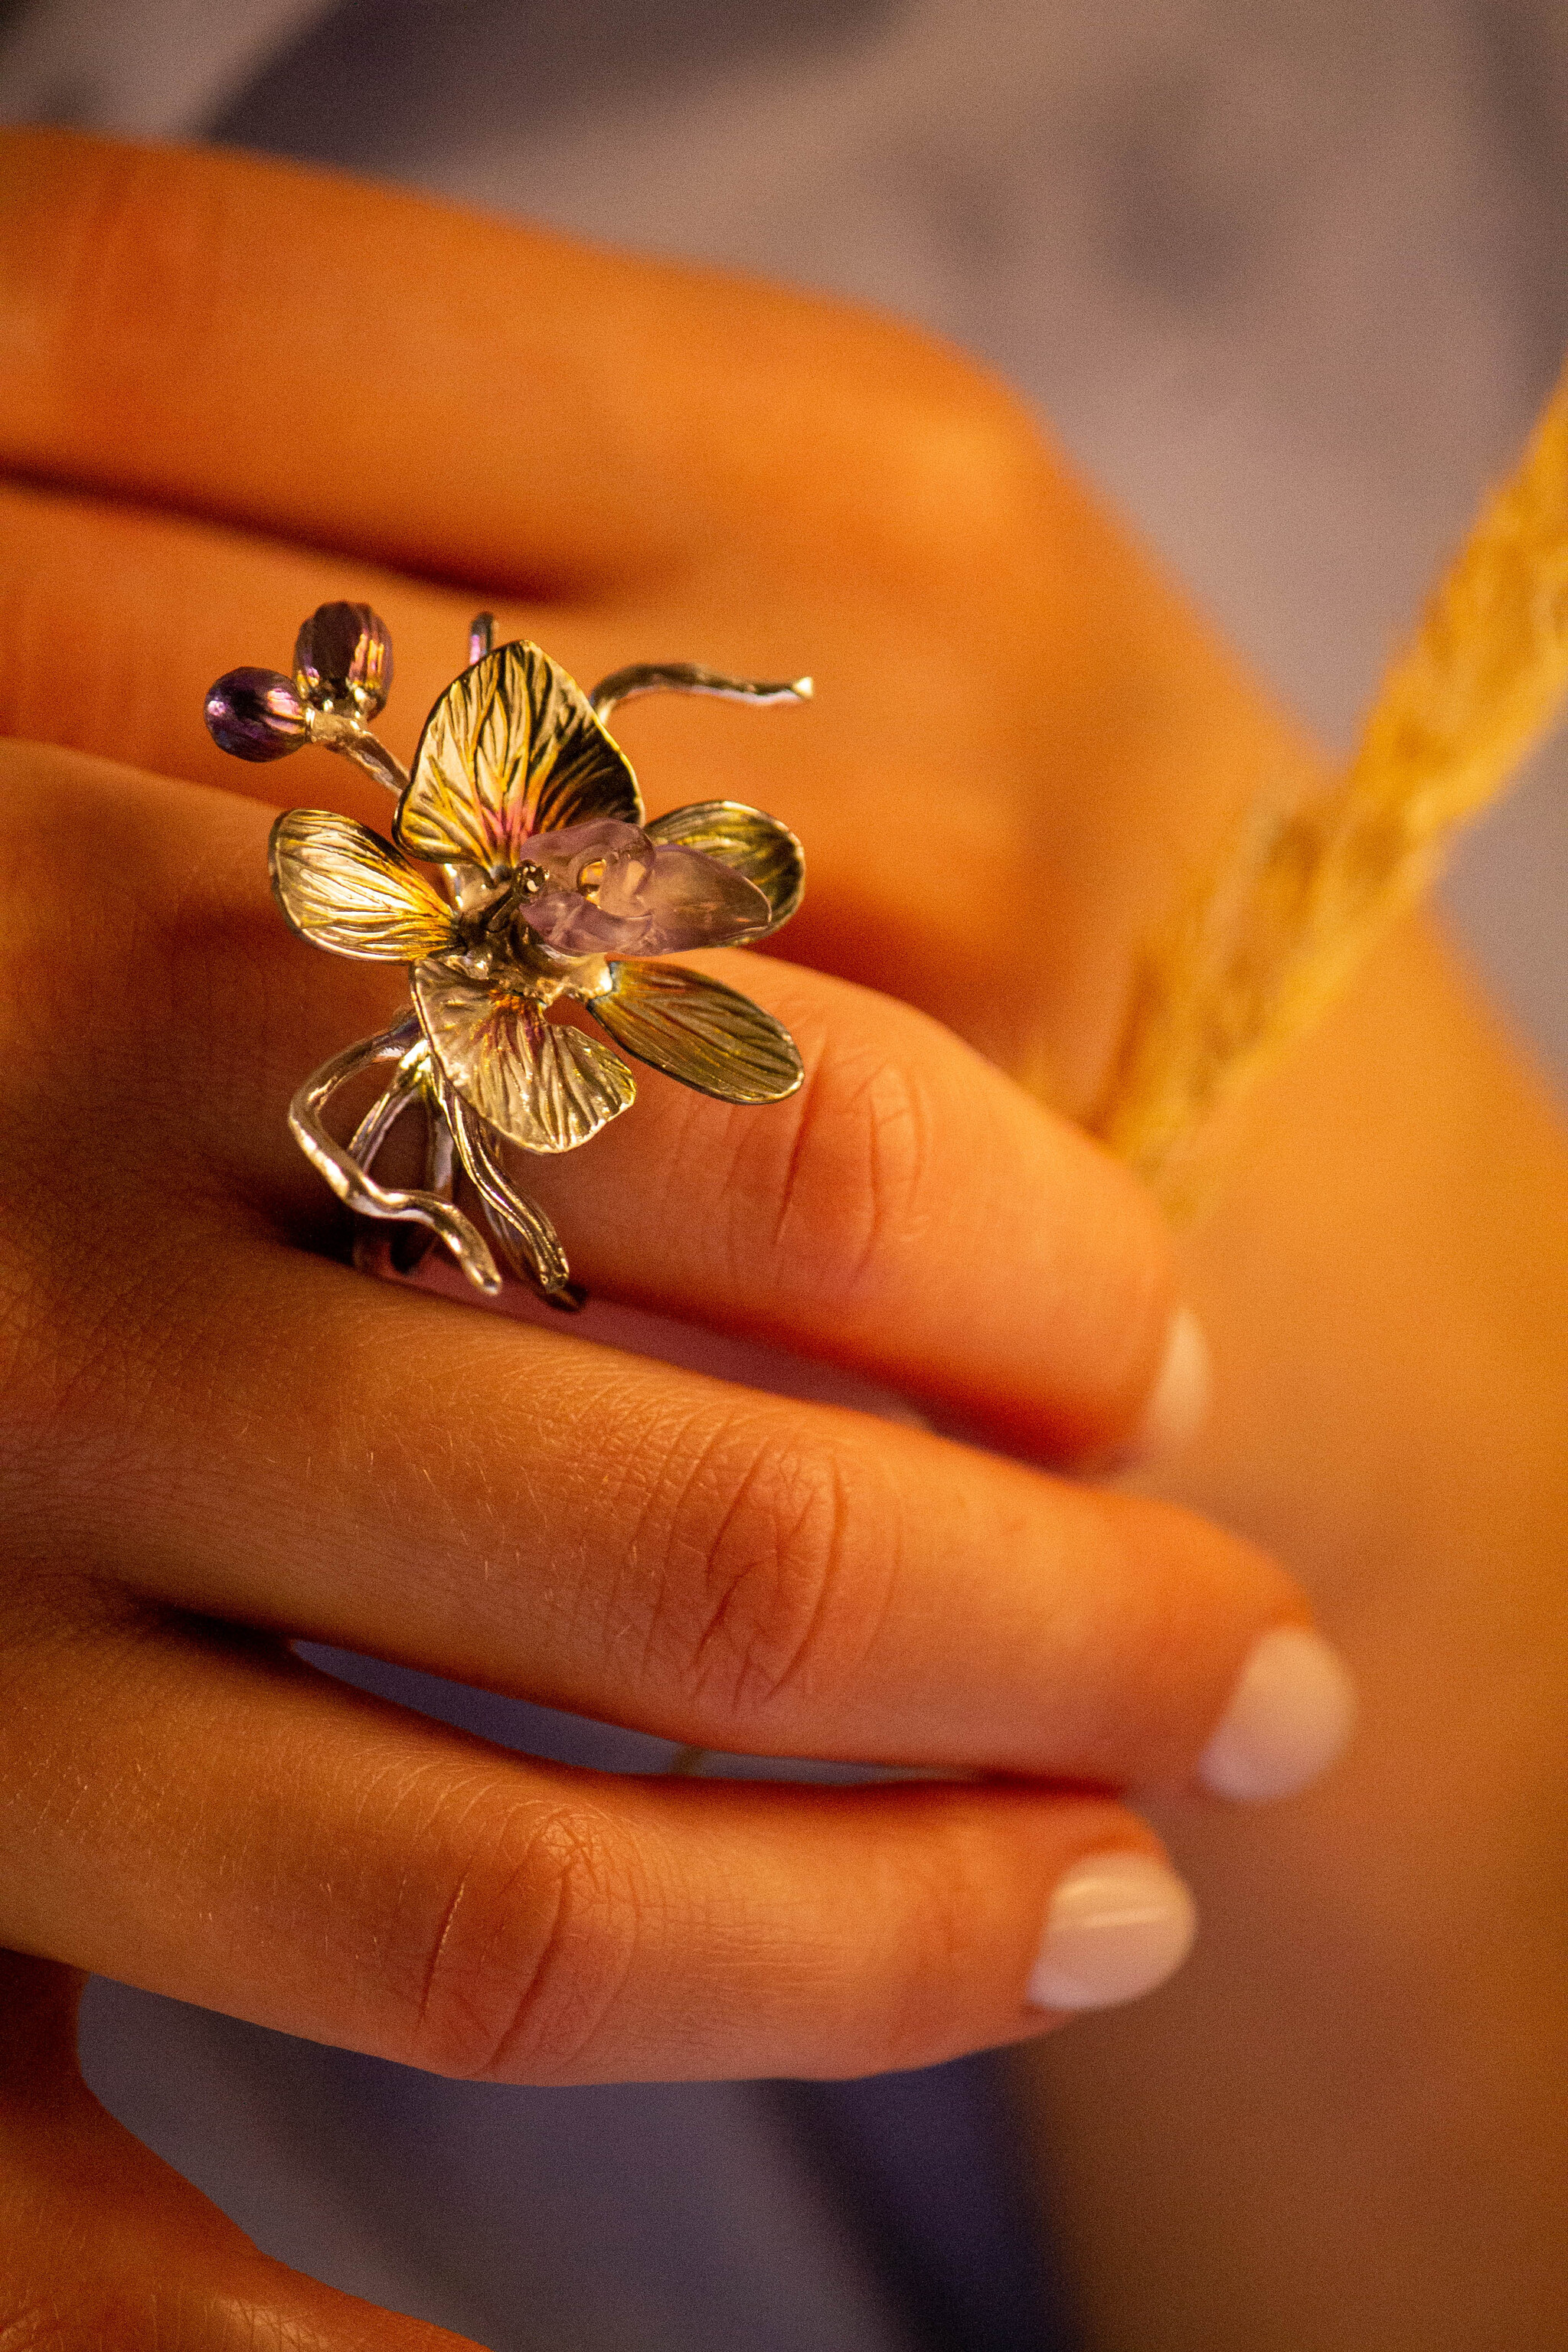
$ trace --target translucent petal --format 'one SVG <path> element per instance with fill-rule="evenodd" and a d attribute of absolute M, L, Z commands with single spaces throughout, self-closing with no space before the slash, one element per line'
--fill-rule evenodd
<path fill-rule="evenodd" d="M 403 855 L 363 824 L 332 812 L 295 808 L 275 822 L 269 842 L 269 863 L 275 895 L 289 925 L 314 944 L 345 955 L 416 963 L 450 945 L 453 935 L 453 914 L 426 879 Z"/>
<path fill-rule="evenodd" d="M 602 817 L 640 824 L 640 800 L 632 769 L 573 680 L 532 644 L 512 642 L 485 656 L 454 681 L 429 714 L 420 742 L 409 787 L 400 804 L 394 829 L 400 845 L 416 856 L 443 863 L 469 862 L 497 877 L 523 861 L 529 836 Z"/>
<path fill-rule="evenodd" d="M 588 1001 L 588 1009 L 627 1052 L 702 1093 L 733 1103 L 758 1104 L 782 1099 L 798 1088 L 804 1074 L 798 1050 L 782 1024 L 743 995 L 685 967 L 659 962 L 613 964 L 610 989 Z"/>
<path fill-rule="evenodd" d="M 805 861 L 800 842 L 784 824 L 761 811 L 731 801 L 713 801 L 678 809 L 650 822 L 645 831 L 656 844 L 679 845 L 703 853 L 743 877 L 762 892 L 770 908 L 766 924 L 747 934 L 753 940 L 780 927 L 795 910 L 803 896 Z"/>
<path fill-rule="evenodd" d="M 426 963 L 412 975 L 415 1002 L 436 1060 L 449 1084 L 504 1138 L 532 1152 L 562 1152 L 580 1146 L 633 1102 L 636 1089 L 632 1075 L 617 1055 L 577 1028 L 548 1021 L 534 998 L 476 983 L 437 963 Z"/>
<path fill-rule="evenodd" d="M 683 847 L 652 844 L 632 827 L 575 827 L 570 835 L 539 836 L 534 854 L 545 874 L 565 873 L 575 887 L 552 887 L 523 907 L 524 919 L 540 938 L 562 953 L 636 956 L 675 952 L 747 940 L 768 928 L 768 904 L 763 893 L 742 877 L 713 858 Z M 591 898 L 583 896 L 579 872 L 592 858 L 601 873 Z M 557 840 L 584 844 L 581 853 L 563 862 L 552 856 Z M 598 846 L 590 837 L 603 833 L 626 838 Z"/>
<path fill-rule="evenodd" d="M 528 861 L 538 866 L 553 885 L 576 890 L 584 866 L 614 866 L 634 889 L 651 869 L 654 852 L 646 834 L 637 826 L 605 819 L 597 819 L 530 837 Z M 602 900 L 605 894 L 603 887 L 598 894 Z"/>
<path fill-rule="evenodd" d="M 640 889 L 639 903 L 649 919 L 638 953 L 664 953 L 734 943 L 757 937 L 769 927 L 769 904 L 762 890 L 729 866 L 693 848 L 656 843 L 652 871 Z"/>
<path fill-rule="evenodd" d="M 557 889 L 545 892 L 524 907 L 523 919 L 540 940 L 559 953 L 574 956 L 612 954 L 634 955 L 641 952 L 649 929 L 649 919 L 642 912 L 622 917 L 611 914 L 573 890 Z"/>

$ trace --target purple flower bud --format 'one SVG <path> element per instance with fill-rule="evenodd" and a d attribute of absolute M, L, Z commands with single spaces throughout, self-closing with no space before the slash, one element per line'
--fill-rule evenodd
<path fill-rule="evenodd" d="M 388 628 L 367 604 L 335 602 L 321 606 L 300 627 L 295 646 L 295 677 L 300 694 L 313 704 L 339 706 L 348 702 L 362 718 L 371 718 L 382 709 L 391 687 L 392 652 Z"/>
<path fill-rule="evenodd" d="M 307 740 L 307 713 L 292 682 L 278 672 L 249 667 L 237 668 L 220 677 L 207 692 L 204 711 L 210 734 L 222 750 L 249 761 L 268 761 L 298 750 Z"/>

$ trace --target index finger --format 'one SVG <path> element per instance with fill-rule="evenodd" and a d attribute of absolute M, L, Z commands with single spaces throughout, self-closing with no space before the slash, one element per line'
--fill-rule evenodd
<path fill-rule="evenodd" d="M 962 373 L 971 431 L 974 382 L 935 347 L 890 323 L 710 271 L 629 258 L 402 194 L 234 154 L 131 148 L 62 132 L 0 133 L 0 257 L 10 330 L 0 352 L 0 464 L 329 543 L 429 574 L 482 579 L 500 593 L 567 593 L 668 573 L 698 549 L 767 523 L 769 499 L 804 472 L 863 513 L 900 453 L 890 445 L 889 388 L 906 382 L 925 459 L 941 473 L 945 435 L 963 434 L 942 384 Z"/>

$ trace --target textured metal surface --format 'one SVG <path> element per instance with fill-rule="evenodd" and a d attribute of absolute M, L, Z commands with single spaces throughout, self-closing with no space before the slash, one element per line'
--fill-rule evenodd
<path fill-rule="evenodd" d="M 641 802 L 631 768 L 575 683 L 535 646 L 515 642 L 486 655 L 452 682 L 429 716 L 416 752 L 411 785 L 399 805 L 394 829 L 400 845 L 415 856 L 438 862 L 472 864 L 497 879 L 524 861 L 529 836 L 603 817 L 640 825 Z"/>
<path fill-rule="evenodd" d="M 798 1089 L 804 1074 L 799 1054 L 784 1027 L 745 996 L 683 966 L 656 961 L 611 965 L 611 986 L 591 1001 L 590 1010 L 626 1051 L 694 1089 L 731 1104 L 762 1104 L 781 1100 Z"/>
<path fill-rule="evenodd" d="M 314 945 L 352 957 L 416 963 L 455 944 L 453 910 L 413 864 L 365 825 L 334 813 L 312 809 L 286 811 L 274 824 L 269 843 L 269 863 L 275 896 L 290 926 Z"/>
<path fill-rule="evenodd" d="M 415 970 L 412 982 L 415 1002 L 436 1062 L 449 1085 L 505 1139 L 530 1152 L 555 1154 L 577 1148 L 630 1106 L 637 1091 L 631 1074 L 618 1056 L 578 1028 L 549 1020 L 542 1004 L 521 988 L 477 985 L 438 964 L 426 963 Z"/>
<path fill-rule="evenodd" d="M 486 1226 L 505 1264 L 562 1307 L 582 1303 L 551 1221 L 515 1184 L 508 1151 L 556 1154 L 578 1149 L 636 1099 L 634 1075 L 615 1051 L 558 1013 L 574 1000 L 635 1056 L 697 1090 L 734 1105 L 776 1102 L 801 1084 L 801 1062 L 786 1030 L 741 993 L 650 956 L 765 935 L 795 910 L 805 877 L 800 844 L 772 817 L 729 801 L 680 809 L 644 830 L 636 778 L 587 697 L 534 645 L 492 646 L 489 614 L 469 625 L 468 663 L 429 715 L 410 781 L 364 725 L 391 674 L 391 640 L 368 605 L 324 606 L 302 625 L 292 702 L 279 716 L 265 700 L 240 729 L 229 673 L 206 698 L 214 737 L 242 757 L 281 757 L 308 739 L 355 759 L 399 793 L 392 843 L 357 821 L 326 810 L 291 809 L 276 821 L 268 847 L 273 889 L 287 920 L 304 940 L 337 954 L 408 964 L 414 1012 L 393 1029 L 331 1058 L 297 1094 L 289 1125 L 308 1158 L 352 1212 L 406 1230 L 389 1253 L 392 1269 L 406 1273 L 435 1235 L 479 1290 L 494 1296 L 503 1278 Z M 619 673 L 598 690 L 718 692 L 757 702 L 795 699 L 809 687 L 749 685 L 684 665 L 647 665 Z M 372 1066 L 390 1059 L 397 1068 L 344 1145 L 329 1122 L 334 1098 Z M 405 1115 L 424 1124 L 424 1182 L 384 1185 L 374 1169 Z M 356 1263 L 382 1262 L 356 1244 Z"/>
<path fill-rule="evenodd" d="M 459 1155 L 465 1171 L 479 1196 L 489 1222 L 516 1273 L 537 1286 L 552 1303 L 573 1309 L 582 1303 L 583 1294 L 571 1284 L 567 1259 L 549 1218 L 537 1206 L 521 1196 L 509 1180 L 489 1126 L 455 1090 L 447 1088 L 440 1095 L 449 1137 Z"/>

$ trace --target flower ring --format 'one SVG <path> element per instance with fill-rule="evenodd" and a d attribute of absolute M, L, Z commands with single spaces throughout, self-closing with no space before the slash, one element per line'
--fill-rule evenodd
<path fill-rule="evenodd" d="M 399 795 L 388 841 L 361 823 L 322 809 L 290 809 L 275 822 L 268 848 L 273 887 L 287 921 L 309 941 L 336 953 L 409 964 L 413 1009 L 390 1029 L 334 1056 L 299 1090 L 289 1120 L 302 1151 L 353 1212 L 420 1230 L 394 1259 L 405 1271 L 437 1235 L 478 1289 L 493 1296 L 502 1284 L 494 1253 L 454 1190 L 459 1164 L 505 1260 L 558 1307 L 583 1303 L 552 1225 L 510 1181 L 506 1147 L 554 1154 L 579 1147 L 634 1101 L 636 1082 L 621 1055 L 551 1010 L 578 1003 L 626 1053 L 700 1091 L 737 1105 L 780 1101 L 801 1084 L 802 1062 L 787 1030 L 746 997 L 680 965 L 647 958 L 763 939 L 795 911 L 805 881 L 801 845 L 777 820 L 733 801 L 699 803 L 645 824 L 634 771 L 603 722 L 620 700 L 667 688 L 767 703 L 808 697 L 809 678 L 774 686 L 727 679 L 689 665 L 643 665 L 616 672 L 588 696 L 532 643 L 491 646 L 490 616 L 479 614 L 470 635 L 470 661 L 429 713 L 409 775 L 368 730 L 391 685 L 387 628 L 364 604 L 322 605 L 299 632 L 293 677 L 247 667 L 220 677 L 205 698 L 206 723 L 220 747 L 249 761 L 276 759 L 313 741 L 353 759 Z M 425 1115 L 424 1182 L 413 1190 L 379 1184 L 373 1163 L 406 1110 Z M 370 1065 L 390 1061 L 395 1072 L 344 1146 L 323 1124 L 329 1098 Z"/>

